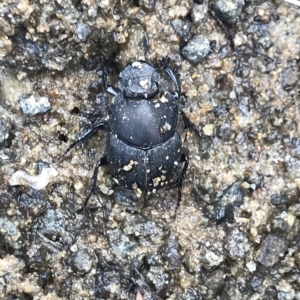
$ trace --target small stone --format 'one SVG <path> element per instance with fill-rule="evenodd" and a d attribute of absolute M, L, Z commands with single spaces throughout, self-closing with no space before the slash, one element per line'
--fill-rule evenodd
<path fill-rule="evenodd" d="M 82 40 L 80 41 L 85 42 L 88 38 L 91 32 L 91 30 L 88 24 L 80 23 L 78 23 L 76 29 L 76 34 L 79 40 Z"/>
<path fill-rule="evenodd" d="M 139 0 L 138 2 L 142 9 L 148 12 L 154 11 L 156 6 L 157 0 Z"/>
<path fill-rule="evenodd" d="M 0 20 L 0 31 L 1 31 L 7 35 L 9 35 L 10 36 L 15 34 L 15 28 L 9 24 L 10 23 L 6 21 L 5 18 L 1 17 Z"/>
<path fill-rule="evenodd" d="M 234 38 L 234 43 L 235 47 L 238 47 L 243 45 L 247 43 L 247 38 L 244 34 L 240 33 L 237 33 Z"/>
<path fill-rule="evenodd" d="M 10 246 L 16 249 L 20 247 L 19 246 L 16 242 L 18 241 L 21 236 L 21 234 L 17 226 L 11 221 L 8 218 L 4 217 L 0 217 L 0 236 L 2 236 L 2 240 L 4 239 Z"/>
<path fill-rule="evenodd" d="M 200 259 L 204 266 L 209 269 L 217 266 L 221 264 L 224 260 L 225 259 L 221 252 L 213 247 L 208 247 L 202 246 L 200 250 Z"/>
<path fill-rule="evenodd" d="M 53 209 L 49 209 L 39 218 L 38 223 L 38 231 L 40 235 L 43 235 L 50 239 L 54 239 L 61 236 L 65 229 L 64 230 L 65 224 L 65 217 L 62 213 L 61 211 Z"/>
<path fill-rule="evenodd" d="M 8 148 L 10 145 L 10 141 L 11 134 L 10 134 L 12 127 L 11 120 L 7 117 L 2 116 L 0 120 L 0 148 Z M 2 111 L 0 107 L 0 113 L 2 113 L 4 114 L 4 110 Z"/>
<path fill-rule="evenodd" d="M 40 192 L 36 190 L 30 189 L 27 191 L 22 193 L 18 198 L 18 203 L 20 210 L 24 215 L 29 216 L 37 216 L 41 214 L 41 213 L 45 211 L 47 202 L 44 195 Z"/>
<path fill-rule="evenodd" d="M 299 77 L 299 76 L 296 71 L 291 68 L 288 68 L 283 71 L 281 77 L 282 75 L 282 88 L 287 91 L 290 91 L 295 88 L 296 84 L 298 83 Z"/>
<path fill-rule="evenodd" d="M 182 39 L 182 40 L 187 41 L 190 35 L 191 26 L 191 22 L 190 22 L 186 20 L 176 19 L 172 21 L 171 20 L 171 25 L 176 34 Z"/>
<path fill-rule="evenodd" d="M 251 261 L 247 263 L 246 266 L 250 272 L 254 272 L 256 269 L 256 265 L 254 261 Z"/>
<path fill-rule="evenodd" d="M 287 249 L 287 244 L 285 240 L 284 239 L 271 234 L 267 236 L 267 237 L 261 244 L 259 251 L 258 251 L 256 260 L 266 267 L 270 267 L 272 266 L 279 261 L 280 255 L 283 255 L 284 253 Z"/>
<path fill-rule="evenodd" d="M 204 276 L 203 279 L 207 291 L 206 295 L 212 296 L 208 298 L 204 297 L 207 299 L 216 299 L 218 298 L 218 294 L 221 289 L 224 288 L 224 284 L 226 276 L 224 270 L 217 268 L 215 268 Z M 199 299 L 204 299 L 202 298 L 196 298 Z"/>
<path fill-rule="evenodd" d="M 64 32 L 65 31 L 65 27 L 62 21 L 61 21 L 57 19 L 54 19 L 50 21 L 49 26 L 50 30 L 53 35 L 58 36 Z"/>
<path fill-rule="evenodd" d="M 274 217 L 272 224 L 275 230 L 279 230 L 284 232 L 288 232 L 292 230 L 296 221 L 296 217 L 292 214 L 283 211 Z"/>
<path fill-rule="evenodd" d="M 35 96 L 31 94 L 24 97 L 22 98 L 20 102 L 20 105 L 22 109 L 24 114 L 33 115 L 46 112 L 47 111 L 51 108 L 51 105 L 49 101 L 48 97 L 35 97 Z"/>
<path fill-rule="evenodd" d="M 205 5 L 200 5 L 194 4 L 192 8 L 191 14 L 192 18 L 194 24 L 200 24 L 203 20 L 204 18 L 207 14 L 207 6 Z"/>
<path fill-rule="evenodd" d="M 224 247 L 228 252 L 230 257 L 235 260 L 239 258 L 243 258 L 246 255 L 250 248 L 250 244 L 248 240 L 247 234 L 243 231 L 239 230 L 238 228 L 234 228 L 229 234 L 227 237 L 227 240 L 224 246 Z"/>
<path fill-rule="evenodd" d="M 212 136 L 214 133 L 214 124 L 208 124 L 204 126 L 203 129 L 203 133 L 208 136 Z"/>
<path fill-rule="evenodd" d="M 236 22 L 242 11 L 242 9 L 244 5 L 244 0 L 219 0 L 218 2 L 217 0 L 213 6 L 213 9 L 219 18 L 224 21 L 231 24 L 232 23 Z"/>
<path fill-rule="evenodd" d="M 78 272 L 81 273 L 85 273 L 89 272 L 92 266 L 92 260 L 90 256 L 86 251 L 81 250 L 72 255 L 70 263 L 73 269 Z"/>
<path fill-rule="evenodd" d="M 178 243 L 174 236 L 170 236 L 167 240 L 165 245 L 164 252 L 166 259 L 167 262 L 170 270 L 174 270 L 179 267 L 182 259 L 182 256 L 180 252 L 180 248 Z"/>
<path fill-rule="evenodd" d="M 30 175 L 24 171 L 22 170 L 16 171 L 11 177 L 9 181 L 10 186 L 22 185 L 29 186 L 34 189 L 36 190 L 40 190 L 46 187 L 50 181 L 51 181 L 58 175 L 58 171 L 57 171 L 52 167 L 48 168 L 44 168 L 39 175 L 34 176 Z"/>
<path fill-rule="evenodd" d="M 187 44 L 183 49 L 182 52 L 183 56 L 193 63 L 197 63 L 201 61 L 201 59 L 202 59 L 207 56 L 210 50 L 210 44 L 208 40 L 205 36 L 201 36 L 197 35 L 190 39 Z"/>
<path fill-rule="evenodd" d="M 17 272 L 21 270 L 25 267 L 25 263 L 20 259 L 12 255 L 8 255 L 1 259 L 0 260 L 0 275 L 1 277 L 9 273 L 16 274 L 17 274 Z"/>
<path fill-rule="evenodd" d="M 227 124 L 223 124 L 219 126 L 217 130 L 217 136 L 220 138 L 224 140 L 228 140 L 230 137 L 232 132 L 230 126 Z"/>

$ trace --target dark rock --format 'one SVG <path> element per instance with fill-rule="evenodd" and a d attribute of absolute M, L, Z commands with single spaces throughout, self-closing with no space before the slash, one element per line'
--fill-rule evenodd
<path fill-rule="evenodd" d="M 3 148 L 9 148 L 11 144 L 12 135 L 11 134 L 12 124 L 10 118 L 1 116 L 0 123 L 0 149 Z M 3 113 L 0 106 L 0 108 L 0 114 L 4 114 L 4 110 Z"/>
<path fill-rule="evenodd" d="M 3 165 L 9 162 L 13 162 L 15 160 L 16 154 L 15 150 L 7 148 L 5 149 L 0 149 L 0 165 Z"/>
<path fill-rule="evenodd" d="M 236 22 L 241 13 L 242 9 L 244 5 L 244 0 L 219 0 L 214 3 L 213 8 L 214 11 L 220 19 L 228 23 L 232 23 Z"/>
<path fill-rule="evenodd" d="M 261 244 L 260 248 L 258 251 L 256 260 L 266 267 L 270 267 L 272 266 L 279 261 L 280 257 L 280 255 L 283 255 L 287 249 L 287 244 L 285 240 L 285 239 L 276 236 L 272 234 L 271 234 L 267 236 L 267 237 Z"/>
<path fill-rule="evenodd" d="M 207 288 L 206 296 L 207 295 L 211 295 L 215 296 L 218 295 L 220 291 L 224 288 L 225 282 L 224 278 L 225 274 L 223 270 L 218 268 L 208 272 L 206 272 L 203 277 L 204 279 L 204 284 Z M 214 297 L 214 298 L 215 299 L 217 297 Z"/>
<path fill-rule="evenodd" d="M 264 279 L 263 276 L 259 275 L 260 276 L 253 276 L 253 278 L 251 280 L 250 285 L 254 291 L 258 291 L 259 288 L 262 284 Z"/>
<path fill-rule="evenodd" d="M 167 239 L 164 250 L 164 255 L 165 259 L 168 263 L 169 270 L 174 270 L 180 267 L 182 256 L 180 253 L 180 247 L 178 243 L 174 237 L 172 236 L 171 236 Z"/>
<path fill-rule="evenodd" d="M 138 2 L 141 8 L 146 11 L 149 12 L 154 11 L 155 9 L 155 5 L 156 7 L 157 0 L 138 0 Z"/>
<path fill-rule="evenodd" d="M 270 200 L 272 205 L 276 206 L 280 206 L 281 205 L 286 204 L 285 198 L 281 197 L 282 196 L 278 194 L 274 194 L 270 196 Z"/>
<path fill-rule="evenodd" d="M 110 295 L 115 293 L 115 291 L 121 290 L 121 280 L 119 272 L 111 270 L 106 271 L 100 270 L 99 270 L 95 276 L 95 296 L 99 299 L 109 299 Z"/>
<path fill-rule="evenodd" d="M 277 130 L 272 130 L 267 134 L 266 139 L 266 141 L 270 143 L 274 143 L 275 142 L 279 139 L 280 139 L 281 136 Z"/>
<path fill-rule="evenodd" d="M 205 5 L 200 5 L 194 4 L 191 11 L 191 15 L 193 22 L 193 24 L 198 25 L 202 22 L 203 22 L 204 17 L 207 15 L 207 6 Z"/>
<path fill-rule="evenodd" d="M 30 266 L 32 268 L 37 267 L 41 268 L 43 265 L 47 264 L 47 254 L 49 254 L 49 250 L 45 246 L 39 237 L 34 233 L 35 234 L 30 235 L 29 240 L 24 248 L 25 255 L 26 261 L 26 265 Z"/>
<path fill-rule="evenodd" d="M 201 60 L 202 59 L 208 55 L 210 51 L 210 44 L 208 40 L 205 36 L 202 36 L 196 35 L 188 41 L 187 45 L 182 49 L 182 52 L 183 56 L 187 58 L 190 62 L 195 63 L 195 64 L 200 62 Z"/>
<path fill-rule="evenodd" d="M 54 19 L 50 21 L 49 26 L 51 32 L 54 36 L 58 36 L 64 32 L 65 31 L 65 27 L 63 23 L 62 21 L 61 23 L 61 21 L 57 19 Z"/>
<path fill-rule="evenodd" d="M 38 231 L 43 235 L 47 237 L 48 239 L 55 240 L 61 236 L 63 234 L 65 225 L 65 221 L 64 216 L 60 211 L 52 209 L 48 209 L 45 213 L 45 214 L 40 217 L 38 221 Z"/>
<path fill-rule="evenodd" d="M 198 288 L 194 288 L 190 287 L 191 288 L 188 288 L 185 294 L 184 299 L 189 300 L 201 300 L 202 298 L 202 297 Z"/>
<path fill-rule="evenodd" d="M 14 223 L 14 222 L 6 217 L 0 217 L 0 238 L 5 240 L 5 244 L 7 243 L 8 245 L 14 249 L 18 249 L 20 246 L 17 241 L 18 241 L 21 236 L 20 230 L 18 228 Z"/>
<path fill-rule="evenodd" d="M 241 206 L 245 195 L 245 191 L 243 187 L 241 187 L 239 180 L 226 188 L 218 198 L 215 205 L 215 211 L 214 209 L 216 221 L 219 223 L 223 222 L 226 219 L 233 221 L 234 216 L 234 212 L 236 208 Z"/>
<path fill-rule="evenodd" d="M 30 189 L 28 191 L 24 192 L 18 197 L 18 201 L 19 207 L 21 211 L 26 217 L 31 216 L 37 216 L 41 214 L 41 213 L 45 211 L 47 202 L 44 195 L 40 192 L 36 190 Z"/>
<path fill-rule="evenodd" d="M 226 241 L 224 247 L 228 252 L 228 253 L 231 258 L 232 259 L 236 260 L 236 259 L 245 257 L 250 248 L 250 244 L 246 233 L 238 228 L 233 228 L 229 233 L 226 238 Z"/>
<path fill-rule="evenodd" d="M 171 25 L 174 30 L 179 37 L 184 41 L 187 42 L 190 36 L 191 24 L 192 23 L 187 20 L 183 19 L 176 19 L 171 21 Z"/>
<path fill-rule="evenodd" d="M 228 109 L 227 105 L 223 104 L 219 105 L 213 109 L 213 113 L 216 117 L 223 116 L 228 114 Z M 219 127 L 223 127 L 223 123 L 222 125 Z M 225 126 L 228 127 L 228 126 L 229 125 Z"/>
<path fill-rule="evenodd" d="M 83 42 L 87 41 L 88 38 L 91 32 L 91 30 L 88 24 L 82 23 L 78 23 L 76 29 L 76 34 L 79 40 Z"/>
<path fill-rule="evenodd" d="M 279 194 L 274 194 L 270 196 L 270 200 L 272 205 L 279 207 L 284 206 L 288 206 L 297 201 L 298 197 L 299 197 L 299 193 L 297 189 L 288 189 L 283 191 Z"/>
<path fill-rule="evenodd" d="M 223 290 L 220 298 L 223 300 L 238 300 L 242 299 L 242 295 L 240 291 L 239 290 L 238 286 L 234 280 L 232 279 L 227 281 L 224 289 L 225 290 Z"/>
<path fill-rule="evenodd" d="M 205 137 L 203 138 L 202 139 L 200 144 L 199 142 L 199 154 L 202 159 L 208 158 L 210 150 L 212 149 L 214 145 L 213 146 L 213 141 L 211 137 Z"/>
<path fill-rule="evenodd" d="M 227 124 L 223 124 L 220 126 L 218 126 L 217 131 L 217 136 L 222 139 L 224 140 L 228 140 L 230 137 L 232 132 L 230 126 Z"/>
<path fill-rule="evenodd" d="M 12 47 L 11 56 L 5 58 L 3 63 L 10 68 L 19 71 L 31 72 L 36 71 L 41 71 L 46 69 L 51 70 L 62 71 L 66 67 L 67 61 L 64 54 L 61 49 L 57 48 L 53 46 L 48 43 L 43 43 L 39 44 L 28 38 L 26 38 L 26 34 L 25 30 L 21 29 L 11 38 L 12 42 Z"/>
<path fill-rule="evenodd" d="M 86 251 L 82 250 L 79 251 L 73 254 L 71 254 L 70 264 L 73 269 L 75 272 L 84 273 L 88 273 L 90 270 L 92 266 L 92 260 L 90 256 Z"/>
<path fill-rule="evenodd" d="M 298 82 L 299 80 L 299 75 L 295 70 L 291 68 L 288 68 L 284 70 L 281 75 L 282 79 L 282 86 L 284 90 L 289 91 L 293 90 Z"/>

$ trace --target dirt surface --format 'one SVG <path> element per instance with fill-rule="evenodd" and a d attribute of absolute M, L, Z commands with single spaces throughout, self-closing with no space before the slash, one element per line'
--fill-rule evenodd
<path fill-rule="evenodd" d="M 98 0 L 66 1 L 2 0 L 0 4 L 0 299 L 40 300 L 71 299 L 238 299 L 300 299 L 300 236 L 299 229 L 300 207 L 300 114 L 299 90 L 300 8 L 282 1 L 226 0 L 214 2 L 182 0 L 142 0 L 136 1 Z M 97 72 L 100 66 L 106 67 L 110 84 L 116 85 L 118 75 L 128 62 L 143 59 L 158 67 L 162 56 L 169 56 L 181 74 L 182 96 L 180 100 L 183 110 L 200 132 L 200 137 L 190 130 L 182 134 L 184 151 L 189 157 L 189 166 L 183 184 L 182 199 L 176 213 L 177 189 L 161 190 L 143 200 L 115 183 L 107 166 L 99 168 L 97 191 L 90 199 L 85 214 L 79 211 L 88 193 L 95 163 L 106 154 L 106 131 L 100 131 L 85 143 L 64 154 L 67 148 L 87 131 L 100 118 L 106 115 L 108 105 L 112 99 L 105 91 Z M 213 15 L 225 24 L 225 31 Z"/>

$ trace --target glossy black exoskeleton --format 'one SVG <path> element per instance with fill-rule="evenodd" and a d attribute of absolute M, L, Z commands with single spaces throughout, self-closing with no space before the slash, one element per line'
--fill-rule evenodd
<path fill-rule="evenodd" d="M 182 180 L 188 166 L 188 158 L 181 151 L 181 138 L 177 128 L 179 116 L 181 113 L 186 128 L 192 128 L 197 134 L 198 132 L 194 125 L 179 108 L 178 101 L 181 92 L 180 85 L 178 80 L 179 76 L 174 68 L 170 67 L 170 59 L 162 59 L 161 64 L 163 70 L 175 85 L 175 90 L 160 92 L 159 86 L 161 75 L 158 69 L 144 61 L 131 62 L 120 72 L 118 80 L 118 88 L 108 85 L 106 72 L 102 70 L 98 72 L 101 77 L 106 91 L 114 97 L 108 109 L 108 115 L 90 129 L 82 138 L 71 145 L 67 151 L 80 142 L 89 137 L 98 130 L 108 126 L 110 130 L 107 138 L 106 157 L 101 158 L 97 163 L 94 170 L 92 187 L 86 201 L 91 195 L 96 186 L 98 168 L 102 165 L 108 164 L 115 181 L 135 192 L 138 197 L 147 192 L 154 192 L 158 189 L 168 186 L 179 186 L 179 202 L 181 195 Z"/>

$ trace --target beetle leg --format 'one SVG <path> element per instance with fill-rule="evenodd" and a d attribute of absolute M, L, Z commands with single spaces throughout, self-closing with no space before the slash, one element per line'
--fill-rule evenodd
<path fill-rule="evenodd" d="M 222 29 L 224 32 L 226 36 L 229 41 L 231 49 L 233 49 L 235 48 L 234 43 L 234 34 L 229 28 L 225 26 L 224 22 L 220 20 L 214 11 L 210 9 L 208 9 L 208 13 L 215 19 L 218 24 Z"/>
<path fill-rule="evenodd" d="M 178 74 L 178 70 L 177 66 L 172 67 L 170 62 L 170 58 L 168 57 L 164 57 L 161 61 L 161 65 L 172 81 L 176 86 L 175 97 L 178 99 L 181 93 L 181 88 L 179 80 L 180 76 L 179 72 Z"/>
<path fill-rule="evenodd" d="M 86 140 L 99 130 L 104 128 L 103 127 L 107 124 L 107 121 L 103 119 L 102 119 L 90 129 L 81 137 L 76 141 L 69 146 L 65 152 L 64 155 L 70 151 L 73 147 L 82 142 Z"/>
<path fill-rule="evenodd" d="M 106 71 L 102 70 L 97 71 L 98 75 L 101 76 L 104 87 L 106 91 L 107 92 L 112 95 L 115 96 L 120 93 L 120 90 L 112 86 L 107 84 L 107 75 Z"/>
<path fill-rule="evenodd" d="M 236 48 L 235 43 L 234 44 L 235 33 L 227 27 L 223 21 L 219 19 L 219 18 L 215 12 L 213 10 L 209 9 L 208 10 L 209 14 L 214 18 L 220 27 L 221 27 L 230 43 L 230 47 L 235 50 L 237 56 L 239 56 L 239 54 L 235 48 Z M 244 46 L 253 51 L 253 52 L 262 56 L 270 62 L 275 62 L 275 60 L 266 54 L 265 54 L 251 46 L 251 45 L 247 43 L 242 45 Z"/>
<path fill-rule="evenodd" d="M 180 113 L 182 116 L 184 123 L 185 130 L 190 129 L 192 129 L 199 137 L 203 137 L 202 136 L 199 130 L 197 129 L 195 124 L 189 120 L 189 119 L 186 115 L 184 111 L 181 110 Z"/>
<path fill-rule="evenodd" d="M 94 168 L 94 172 L 93 172 L 91 188 L 90 188 L 87 196 L 83 206 L 80 210 L 79 212 L 83 211 L 84 212 L 85 212 L 88 201 L 95 190 L 97 185 L 97 182 L 98 170 L 100 166 L 108 165 L 108 162 L 106 157 L 103 157 L 98 160 Z"/>
<path fill-rule="evenodd" d="M 180 204 L 182 195 L 181 192 L 183 185 L 183 180 L 187 170 L 189 162 L 189 157 L 182 153 L 181 156 L 181 163 L 183 163 L 183 166 L 179 175 L 177 179 L 174 183 L 173 187 L 178 187 L 178 199 L 177 204 L 175 210 L 177 213 L 177 210 Z"/>

